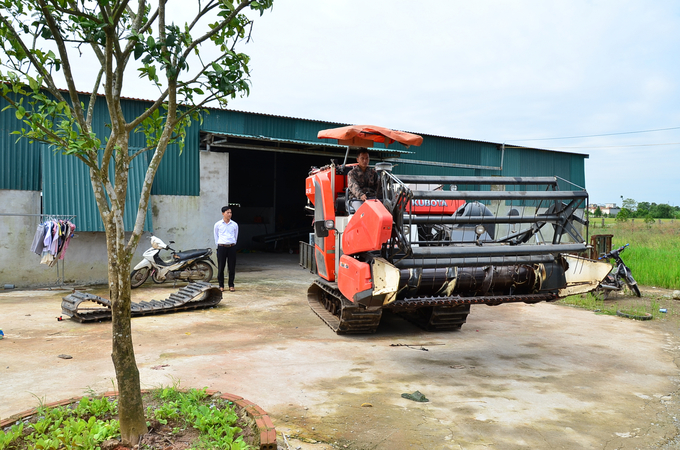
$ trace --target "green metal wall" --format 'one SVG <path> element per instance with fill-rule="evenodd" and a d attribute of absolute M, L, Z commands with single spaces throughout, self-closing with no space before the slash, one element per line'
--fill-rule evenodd
<path fill-rule="evenodd" d="M 77 158 L 64 156 L 51 150 L 47 145 L 42 145 L 43 200 L 43 213 L 58 215 L 76 215 L 75 223 L 79 231 L 104 231 L 103 225 L 95 199 L 90 180 L 88 167 Z M 148 166 L 146 158 L 138 157 L 130 164 L 128 188 L 124 216 L 125 229 L 129 231 L 134 228 L 139 201 L 145 173 Z M 151 212 L 148 208 L 144 225 L 144 231 L 152 231 Z M 130 149 L 131 153 L 139 149 Z M 112 169 L 110 176 L 113 178 Z"/>
<path fill-rule="evenodd" d="M 85 165 L 75 157 L 55 153 L 41 143 L 32 143 L 27 139 L 19 139 L 11 132 L 20 130 L 24 124 L 16 118 L 13 108 L 0 112 L 0 189 L 43 191 L 43 214 L 77 214 L 77 224 L 79 231 L 104 231 L 91 187 L 89 173 Z M 178 145 L 169 146 L 157 172 L 152 189 L 153 195 L 183 195 L 198 196 L 200 188 L 199 134 L 200 128 L 197 124 L 189 130 L 185 148 L 180 152 Z M 124 218 L 126 230 L 130 231 L 134 226 L 134 218 L 146 169 L 152 153 L 146 152 L 133 161 L 130 171 L 127 204 Z M 99 97 L 95 104 L 93 130 L 103 140 L 110 135 L 108 110 L 104 97 Z M 123 112 L 127 120 L 139 116 L 152 103 L 138 100 L 125 100 L 123 104 Z M 131 133 L 129 147 L 139 149 L 146 144 L 144 135 L 140 133 Z M 147 214 L 144 230 L 152 230 L 151 215 Z M 80 100 L 87 106 L 89 102 L 89 96 L 82 95 Z M 0 111 L 8 105 L 4 99 L 0 99 Z"/>
<path fill-rule="evenodd" d="M 585 159 L 587 155 L 557 152 L 538 149 L 507 147 L 503 150 L 500 144 L 424 136 L 423 144 L 415 150 L 415 154 L 401 157 L 402 162 L 395 162 L 394 173 L 399 174 L 477 176 L 556 176 L 569 181 L 559 181 L 561 190 L 582 190 L 585 186 Z M 444 165 L 430 165 L 410 164 L 407 160 L 435 161 Z M 466 167 L 448 167 L 444 164 L 453 164 L 481 167 L 476 168 Z M 483 167 L 500 168 L 502 165 L 502 171 Z M 471 186 L 465 189 L 473 190 L 478 188 Z M 542 189 L 540 186 L 532 189 Z"/>
<path fill-rule="evenodd" d="M 10 133 L 20 130 L 22 125 L 21 121 L 17 120 L 13 109 L 2 110 L 8 105 L 4 99 L 0 97 L 0 189 L 7 190 L 30 190 L 37 191 L 41 190 L 40 153 L 40 146 L 29 143 L 25 138 L 17 141 L 18 137 Z"/>

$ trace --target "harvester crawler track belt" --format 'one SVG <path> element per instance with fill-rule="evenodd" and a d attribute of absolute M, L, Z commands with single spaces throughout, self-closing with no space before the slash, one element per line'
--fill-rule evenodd
<path fill-rule="evenodd" d="M 405 319 L 428 331 L 444 331 L 460 329 L 465 322 L 470 310 L 470 305 L 477 304 L 497 305 L 510 302 L 517 302 L 536 303 L 542 301 L 550 301 L 558 298 L 553 294 L 528 294 L 520 296 L 491 296 L 469 297 L 421 297 L 401 299 L 390 304 L 388 308 L 392 310 Z"/>
<path fill-rule="evenodd" d="M 131 302 L 131 313 L 133 317 L 146 315 L 161 314 L 186 310 L 211 308 L 219 304 L 222 299 L 222 293 L 218 288 L 207 282 L 192 282 L 164 300 L 158 300 L 142 301 L 138 303 Z M 80 322 L 92 322 L 106 320 L 111 320 L 112 316 L 110 300 L 92 294 L 77 292 L 68 295 L 62 299 L 62 313 Z M 97 307 L 83 307 L 83 302 L 93 302 Z"/>
<path fill-rule="evenodd" d="M 557 294 L 549 293 L 530 294 L 506 296 L 486 296 L 464 297 L 429 297 L 425 296 L 421 297 L 408 298 L 395 301 L 388 306 L 393 310 L 405 310 L 422 307 L 433 306 L 459 306 L 476 304 L 497 305 L 514 302 L 535 303 L 543 301 L 552 301 L 557 299 Z"/>
<path fill-rule="evenodd" d="M 335 286 L 331 285 L 315 280 L 314 284 L 311 285 L 308 292 L 308 302 L 312 310 L 334 331 L 338 334 L 348 334 L 371 333 L 375 332 L 379 324 L 382 313 L 381 309 L 373 310 L 368 310 L 347 300 Z"/>

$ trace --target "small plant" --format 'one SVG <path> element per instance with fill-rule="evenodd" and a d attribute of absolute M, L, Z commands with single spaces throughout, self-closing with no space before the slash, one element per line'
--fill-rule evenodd
<path fill-rule="evenodd" d="M 23 434 L 24 424 L 20 422 L 20 424 L 11 426 L 7 432 L 0 430 L 0 449 L 9 448 L 10 444 L 18 440 Z"/>
<path fill-rule="evenodd" d="M 52 408 L 46 407 L 41 403 L 32 419 L 22 422 L 0 432 L 0 449 L 16 450 L 31 449 L 45 450 L 70 448 L 95 449 L 106 440 L 120 438 L 120 430 L 117 418 L 118 403 L 115 399 L 83 397 L 79 402 L 70 405 Z M 154 389 L 148 396 L 153 406 L 147 406 L 147 419 L 170 427 L 174 435 L 180 434 L 190 427 L 198 431 L 198 438 L 191 448 L 198 449 L 214 449 L 221 448 L 237 450 L 246 450 L 254 448 L 243 441 L 242 430 L 238 425 L 240 419 L 229 401 L 209 397 L 205 389 L 193 389 L 185 392 L 173 387 Z M 139 448 L 151 449 L 155 448 L 145 444 Z"/>

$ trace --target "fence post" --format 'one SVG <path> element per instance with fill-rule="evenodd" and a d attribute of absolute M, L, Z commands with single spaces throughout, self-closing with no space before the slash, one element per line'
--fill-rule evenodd
<path fill-rule="evenodd" d="M 605 225 L 605 220 L 606 219 L 602 218 L 602 225 L 603 229 Z"/>

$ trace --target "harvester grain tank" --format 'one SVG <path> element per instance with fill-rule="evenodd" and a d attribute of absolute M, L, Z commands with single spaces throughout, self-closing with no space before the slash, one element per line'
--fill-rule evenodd
<path fill-rule="evenodd" d="M 376 163 L 384 198 L 366 201 L 354 212 L 347 203 L 347 175 L 353 165 L 332 163 L 326 166 L 312 169 L 306 181 L 306 192 L 313 215 L 314 243 L 300 242 L 301 264 L 319 275 L 308 291 L 308 301 L 313 311 L 339 334 L 375 332 L 383 312 L 389 309 L 428 330 L 456 330 L 464 324 L 473 304 L 497 305 L 514 302 L 536 303 L 592 291 L 610 270 L 609 265 L 579 256 L 586 253 L 587 223 L 583 215 L 589 197 L 585 190 L 560 190 L 557 177 L 495 177 L 394 175 L 390 163 Z M 420 146 L 421 136 L 374 126 L 351 126 L 321 131 L 317 137 L 337 139 L 341 145 L 367 148 L 378 142 Z"/>

